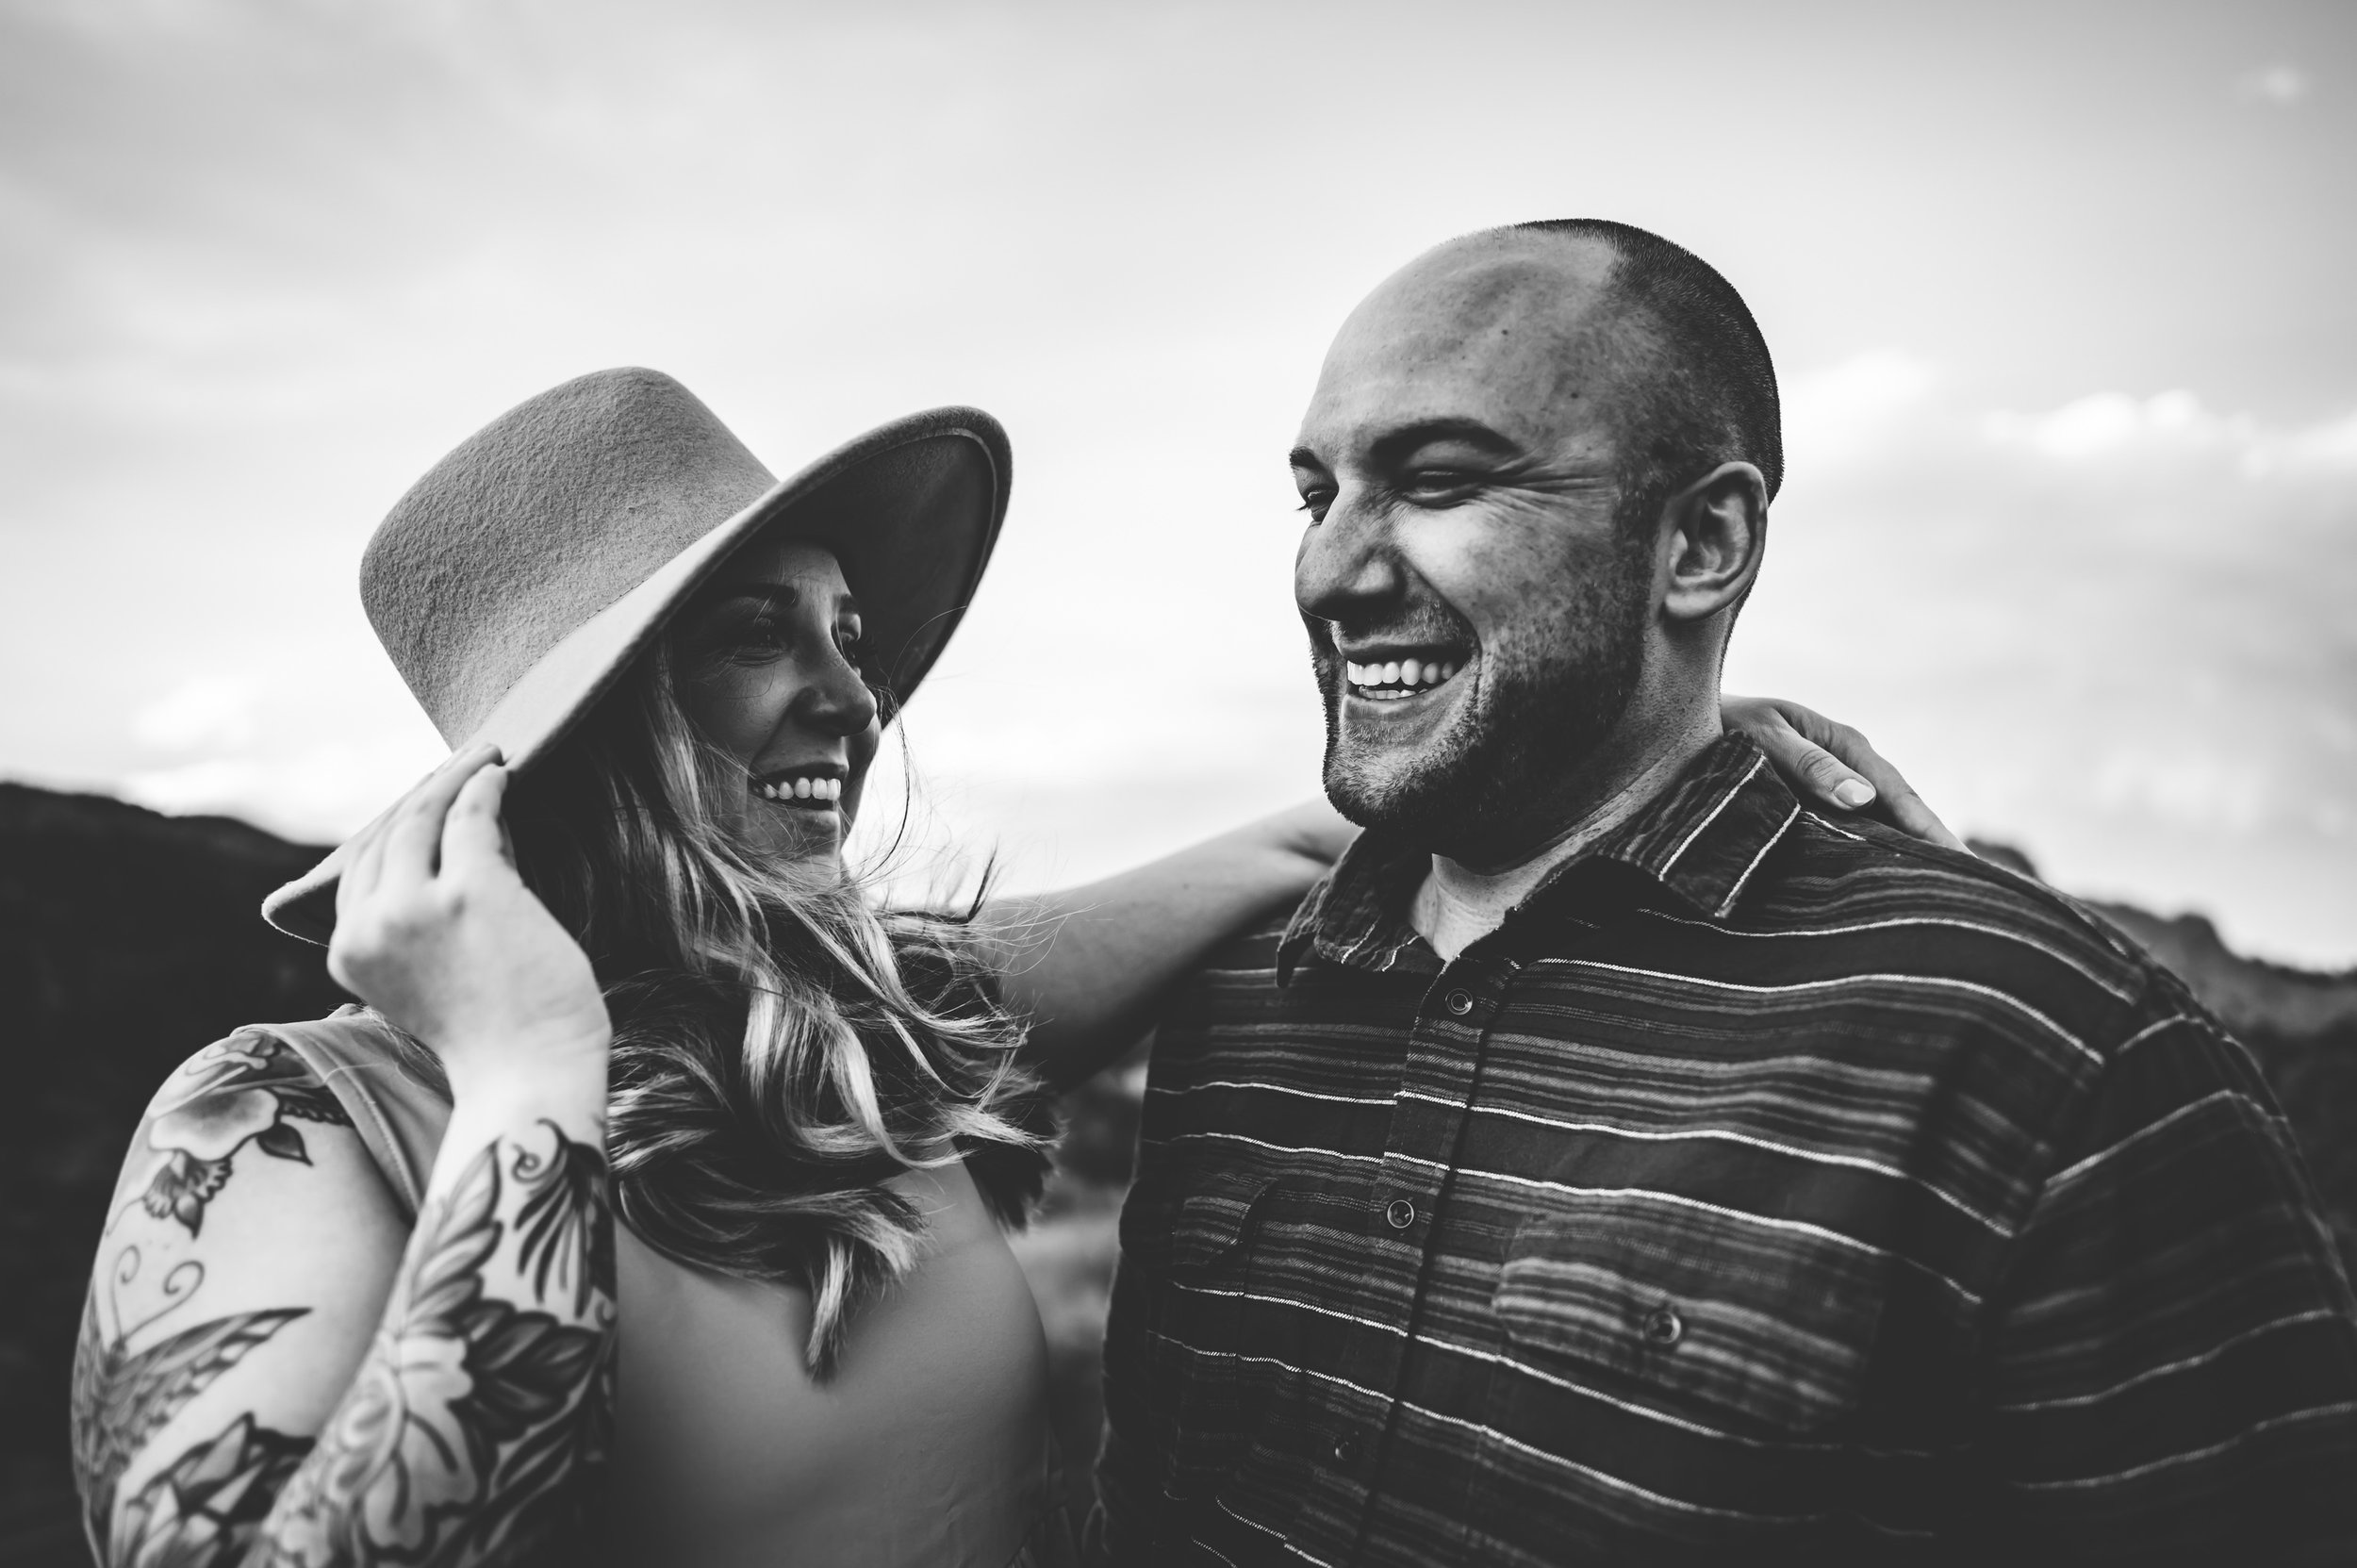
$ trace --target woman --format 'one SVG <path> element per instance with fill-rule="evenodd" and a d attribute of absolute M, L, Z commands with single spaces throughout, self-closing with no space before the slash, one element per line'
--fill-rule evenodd
<path fill-rule="evenodd" d="M 370 1005 L 313 1024 L 255 1027 L 200 1052 L 161 1091 L 135 1140 L 98 1259 L 76 1372 L 76 1458 L 93 1544 L 104 1563 L 583 1560 L 1005 1565 L 1062 1556 L 1038 1312 L 1004 1240 L 1045 1173 L 1047 1081 L 1074 1081 L 1134 1037 L 1156 993 L 1223 934 L 1302 894 L 1343 841 L 1323 807 L 1276 817 L 1078 894 L 992 911 L 994 933 L 949 916 L 878 913 L 841 857 L 890 705 L 921 680 L 983 569 L 1006 502 L 1005 439 L 986 415 L 948 409 L 882 426 L 780 485 L 676 382 L 640 371 L 569 382 L 506 414 L 438 464 L 387 517 L 363 564 L 363 598 L 389 652 L 455 751 L 450 762 L 266 910 L 280 926 L 328 940 L 331 972 Z M 1756 704 L 1734 716 L 1827 789 L 1853 777 Z"/>

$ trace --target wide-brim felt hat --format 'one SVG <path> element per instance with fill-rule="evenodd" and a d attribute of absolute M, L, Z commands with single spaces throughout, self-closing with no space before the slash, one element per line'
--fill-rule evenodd
<path fill-rule="evenodd" d="M 364 609 L 401 674 L 453 751 L 494 744 L 512 769 L 527 770 L 563 738 L 737 546 L 773 529 L 826 546 L 835 554 L 862 610 L 864 663 L 881 688 L 886 720 L 924 679 L 965 609 L 991 554 L 1007 505 L 1012 460 L 1005 432 L 990 415 L 970 407 L 933 408 L 872 429 L 779 480 L 681 383 L 656 371 L 630 367 L 572 379 L 507 411 L 444 457 L 398 502 L 370 541 L 359 574 Z M 323 943 L 333 932 L 335 891 L 349 844 L 264 900 L 263 916 L 281 931 Z"/>

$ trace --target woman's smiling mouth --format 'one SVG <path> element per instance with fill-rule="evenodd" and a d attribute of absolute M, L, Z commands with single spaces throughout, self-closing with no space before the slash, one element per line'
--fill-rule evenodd
<path fill-rule="evenodd" d="M 794 772 L 750 781 L 755 793 L 765 799 L 811 810 L 834 810 L 842 795 L 844 781 L 841 777 L 813 772 Z"/>

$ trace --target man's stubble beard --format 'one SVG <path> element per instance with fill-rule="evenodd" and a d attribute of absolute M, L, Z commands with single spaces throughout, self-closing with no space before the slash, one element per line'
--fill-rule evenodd
<path fill-rule="evenodd" d="M 1620 551 L 1607 578 L 1582 583 L 1547 619 L 1482 652 L 1472 671 L 1476 685 L 1448 729 L 1423 747 L 1419 755 L 1395 761 L 1346 751 L 1340 730 L 1344 674 L 1329 645 L 1312 648 L 1326 707 L 1325 788 L 1332 805 L 1352 821 L 1397 835 L 1417 848 L 1471 865 L 1509 864 L 1539 845 L 1517 843 L 1544 822 L 1546 799 L 1587 762 L 1621 723 L 1634 697 L 1642 668 L 1650 581 L 1650 553 L 1633 549 Z"/>

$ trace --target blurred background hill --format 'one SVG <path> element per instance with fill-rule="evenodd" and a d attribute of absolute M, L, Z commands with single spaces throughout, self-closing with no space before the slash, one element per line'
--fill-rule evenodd
<path fill-rule="evenodd" d="M 320 951 L 276 933 L 255 917 L 263 894 L 315 863 L 319 852 L 223 817 L 171 817 L 107 799 L 0 784 L 0 1057 L 8 1089 L 0 1099 L 0 1566 L 86 1561 L 72 1514 L 65 1423 L 71 1357 L 84 1286 L 114 1178 L 141 1110 L 165 1075 L 190 1052 L 246 1021 L 317 1016 L 346 999 L 326 977 Z"/>
<path fill-rule="evenodd" d="M 325 975 L 320 951 L 272 933 L 255 915 L 263 893 L 310 865 L 320 851 L 223 817 L 172 817 L 106 798 L 0 784 L 0 1045 L 11 1091 L 0 1102 L 0 1568 L 85 1562 L 73 1510 L 65 1435 L 70 1361 L 87 1267 L 124 1146 L 154 1086 L 185 1055 L 245 1021 L 318 1016 L 345 999 Z M 2291 1117 L 2323 1193 L 2346 1260 L 2357 1263 L 2357 969 L 2326 975 L 2239 956 L 2201 916 L 2166 917 L 2113 902 L 2095 907 L 2180 973 L 2254 1052 Z M 1129 1176 L 1144 1075 L 1142 1052 L 1072 1096 L 1070 1127 L 1041 1217 L 1017 1246 L 1041 1302 L 1055 1362 L 1057 1416 L 1078 1494 L 1083 1493 L 1097 1426 L 1097 1356 L 1113 1253 L 1114 1220 Z M 2021 855 L 2001 845 L 1976 844 L 1983 854 L 2030 872 Z"/>

